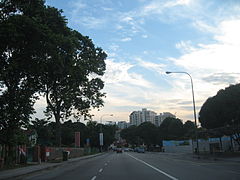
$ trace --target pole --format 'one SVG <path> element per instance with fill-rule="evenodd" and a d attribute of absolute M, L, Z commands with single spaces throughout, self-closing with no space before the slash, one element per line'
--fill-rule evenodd
<path fill-rule="evenodd" d="M 101 116 L 100 119 L 100 125 L 101 123 L 100 128 L 99 138 L 100 150 L 102 153 L 103 149 L 103 140 L 104 136 L 103 135 L 103 131 L 102 126 L 103 126 L 102 122 L 102 118 L 105 116 L 113 116 L 113 114 L 105 114 Z"/>
<path fill-rule="evenodd" d="M 195 131 L 196 140 L 197 150 L 197 154 L 199 154 L 199 145 L 198 141 L 197 126 L 197 122 L 196 113 L 195 100 L 194 93 L 193 82 L 192 78 L 190 74 L 186 72 L 168 72 L 167 70 L 166 74 L 176 73 L 180 73 L 187 74 L 190 78 L 191 84 L 192 96 L 193 106 L 193 110 L 195 125 L 196 130 Z"/>

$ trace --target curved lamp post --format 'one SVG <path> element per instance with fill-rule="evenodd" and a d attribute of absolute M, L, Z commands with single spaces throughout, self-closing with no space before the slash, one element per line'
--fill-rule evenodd
<path fill-rule="evenodd" d="M 103 141 L 103 137 L 102 124 L 102 118 L 105 116 L 113 116 L 113 114 L 103 114 L 100 118 L 100 123 L 101 123 L 99 136 L 100 150 L 102 152 Z"/>
<path fill-rule="evenodd" d="M 190 74 L 186 72 L 171 72 L 167 71 L 166 74 L 177 73 L 186 74 L 190 77 L 191 83 L 192 95 L 193 107 L 194 117 L 196 129 L 195 134 L 196 132 L 196 137 L 197 149 L 197 153 L 199 153 L 199 146 L 198 142 L 197 129 L 197 124 L 196 113 L 195 102 L 194 91 L 193 86 L 193 82 L 192 78 Z"/>

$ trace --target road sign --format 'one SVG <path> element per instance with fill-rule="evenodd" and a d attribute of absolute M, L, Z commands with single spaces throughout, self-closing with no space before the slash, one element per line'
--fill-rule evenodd
<path fill-rule="evenodd" d="M 103 133 L 99 133 L 99 136 L 100 146 L 103 146 Z"/>

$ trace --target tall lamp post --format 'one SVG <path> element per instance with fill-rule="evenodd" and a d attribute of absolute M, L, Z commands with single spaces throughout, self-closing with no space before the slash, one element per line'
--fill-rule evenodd
<path fill-rule="evenodd" d="M 102 123 L 102 118 L 105 116 L 113 116 L 113 114 L 103 114 L 100 118 L 100 124 L 101 122 L 100 129 L 99 137 L 100 149 L 101 153 L 102 152 L 103 140 L 103 136 Z"/>
<path fill-rule="evenodd" d="M 197 127 L 197 122 L 196 115 L 195 100 L 194 95 L 193 82 L 192 78 L 190 74 L 186 72 L 171 72 L 167 71 L 166 74 L 177 73 L 186 74 L 190 77 L 191 83 L 192 94 L 193 108 L 194 117 L 196 129 L 195 132 L 196 139 L 197 149 L 197 155 L 199 152 L 199 146 L 198 142 Z"/>

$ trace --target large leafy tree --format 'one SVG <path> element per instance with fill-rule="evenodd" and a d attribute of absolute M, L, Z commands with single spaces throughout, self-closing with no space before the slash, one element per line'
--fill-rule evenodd
<path fill-rule="evenodd" d="M 175 140 L 183 138 L 184 132 L 183 124 L 181 120 L 177 118 L 168 117 L 161 123 L 160 128 L 160 133 L 163 139 L 168 140 Z"/>
<path fill-rule="evenodd" d="M 104 93 L 100 92 L 104 85 L 103 81 L 99 78 L 104 74 L 105 68 L 105 60 L 107 56 L 106 53 L 100 48 L 94 46 L 92 40 L 76 31 L 72 30 L 66 26 L 66 19 L 61 15 L 61 11 L 51 7 L 48 7 L 45 11 L 46 18 L 43 19 L 43 23 L 45 24 L 47 35 L 49 38 L 45 45 L 46 52 L 41 79 L 42 87 L 41 91 L 46 98 L 47 104 L 47 115 L 50 117 L 54 116 L 56 124 L 56 140 L 55 144 L 61 146 L 61 121 L 68 118 L 73 115 L 74 116 L 89 115 L 88 110 L 92 107 L 97 108 L 103 105 L 102 97 L 104 97 Z"/>
<path fill-rule="evenodd" d="M 196 131 L 196 127 L 194 123 L 195 122 L 193 122 L 189 120 L 187 121 L 183 124 L 184 134 L 184 138 L 193 138 L 195 135 Z"/>
<path fill-rule="evenodd" d="M 100 48 L 94 46 L 92 40 L 76 31 L 72 30 L 66 26 L 66 21 L 61 14 L 61 12 L 54 8 L 48 8 L 46 22 L 51 42 L 46 45 L 48 50 L 46 53 L 46 57 L 44 67 L 44 72 L 41 76 L 42 87 L 41 91 L 45 97 L 47 102 L 47 114 L 50 118 L 53 116 L 56 122 L 57 129 L 56 144 L 60 146 L 61 144 L 61 120 L 67 119 L 71 116 L 89 115 L 88 112 L 90 108 L 98 108 L 103 105 L 103 101 L 104 93 L 100 92 L 104 85 L 103 81 L 99 78 L 104 74 L 105 68 L 105 60 L 107 56 L 106 53 Z"/>
<path fill-rule="evenodd" d="M 219 91 L 218 92 L 215 96 L 208 98 L 206 102 L 203 105 L 199 113 L 199 120 L 201 124 L 202 127 L 209 129 L 221 127 L 228 125 L 238 125 L 240 121 L 240 84 L 235 84 L 237 85 L 232 85 L 226 88 Z"/>
<path fill-rule="evenodd" d="M 150 122 L 145 122 L 141 124 L 140 124 L 137 129 L 137 133 L 140 138 L 144 143 L 145 144 L 147 145 L 147 149 L 148 147 L 149 149 L 150 145 L 155 145 L 160 143 L 160 140 L 158 134 L 158 130 L 156 126 Z"/>
<path fill-rule="evenodd" d="M 240 143 L 240 93 L 240 84 L 235 84 L 237 85 L 231 85 L 228 87 L 219 91 L 218 92 L 215 96 L 208 98 L 204 104 L 203 105 L 199 113 L 199 120 L 201 124 L 201 126 L 207 129 L 214 129 L 220 133 L 220 128 L 224 127 L 228 129 L 226 134 L 232 134 L 234 139 L 239 143 Z M 230 129 L 231 133 L 229 131 Z"/>
<path fill-rule="evenodd" d="M 29 123 L 30 115 L 34 112 L 33 105 L 37 97 L 35 93 L 39 88 L 39 64 L 44 57 L 43 48 L 41 41 L 45 36 L 43 32 L 44 27 L 38 21 L 39 18 L 44 7 L 43 2 L 39 0 L 34 1 L 28 0 L 19 1 L 15 0 L 1 0 L 0 5 L 0 79 L 0 140 L 9 146 L 9 152 L 6 158 L 7 163 L 11 163 L 14 155 L 13 150 L 13 146 L 18 143 L 19 143 L 18 132 L 22 132 L 20 128 L 28 124 Z"/>
<path fill-rule="evenodd" d="M 138 138 L 137 130 L 137 126 L 133 125 L 129 127 L 120 131 L 122 132 L 120 133 L 121 137 L 127 141 L 128 143 L 133 145 L 138 144 L 139 136 Z"/>

